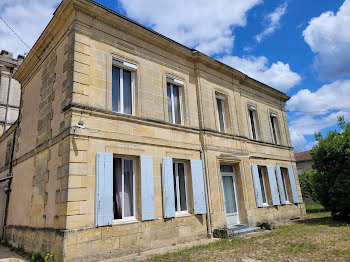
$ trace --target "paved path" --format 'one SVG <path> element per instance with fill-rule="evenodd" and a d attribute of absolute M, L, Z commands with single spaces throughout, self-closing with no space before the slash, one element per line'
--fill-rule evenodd
<path fill-rule="evenodd" d="M 28 259 L 24 258 L 17 254 L 13 252 L 7 247 L 0 245 L 0 262 L 7 261 L 15 262 L 20 261 L 29 261 Z M 10 258 L 15 258 L 17 259 L 10 260 Z M 17 260 L 20 259 L 22 260 Z M 5 259 L 7 260 L 4 260 Z"/>

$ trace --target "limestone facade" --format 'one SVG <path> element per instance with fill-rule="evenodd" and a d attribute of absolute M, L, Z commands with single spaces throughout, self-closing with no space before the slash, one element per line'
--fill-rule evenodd
<path fill-rule="evenodd" d="M 51 252 L 63 257 L 64 261 L 92 261 L 208 237 L 207 214 L 194 214 L 194 197 L 190 161 L 202 159 L 207 188 L 209 217 L 211 229 L 228 226 L 220 165 L 232 166 L 235 174 L 239 223 L 253 225 L 259 222 L 281 222 L 304 217 L 305 211 L 297 176 L 296 183 L 297 203 L 289 202 L 283 205 L 272 205 L 268 184 L 266 188 L 267 206 L 257 207 L 252 170 L 252 165 L 291 168 L 296 175 L 295 161 L 291 144 L 284 105 L 288 97 L 284 94 L 252 79 L 242 73 L 196 51 L 187 48 L 104 8 L 86 0 L 64 0 L 57 9 L 52 20 L 26 58 L 15 76 L 22 86 L 22 96 L 14 151 L 12 190 L 10 196 L 9 211 L 5 229 L 7 239 L 14 245 L 23 247 L 29 251 Z M 111 225 L 96 227 L 97 154 L 102 152 L 135 160 L 135 218 L 129 221 L 115 220 Z M 162 162 L 164 157 L 181 160 L 187 171 L 187 211 L 172 218 L 164 218 L 164 209 L 162 179 Z M 125 62 L 134 67 L 134 89 L 132 97 L 132 114 L 113 112 L 113 65 L 115 60 Z M 152 156 L 154 218 L 148 221 L 143 219 L 140 156 Z M 169 77 L 181 83 L 181 124 L 170 123 L 167 92 L 167 85 Z M 6 151 L 6 142 L 14 135 L 11 129 L 0 140 L 0 175 L 5 177 L 9 166 L 2 157 Z M 216 99 L 218 93 L 223 100 L 225 132 L 221 132 Z M 248 106 L 254 106 L 257 139 L 253 139 L 250 130 Z M 275 143 L 270 118 L 272 112 L 276 118 L 278 143 Z M 287 195 L 293 195 L 288 188 Z"/>

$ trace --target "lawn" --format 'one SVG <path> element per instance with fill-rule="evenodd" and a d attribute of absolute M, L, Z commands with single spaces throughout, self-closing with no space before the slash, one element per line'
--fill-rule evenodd
<path fill-rule="evenodd" d="M 324 211 L 321 205 L 314 204 L 307 205 L 308 219 L 284 226 L 280 226 L 275 230 L 271 231 L 249 238 L 236 238 L 230 241 L 223 240 L 203 246 L 194 247 L 189 249 L 181 250 L 175 253 L 170 253 L 153 257 L 146 261 L 244 261 L 248 262 L 259 261 L 350 261 L 350 224 L 340 223 L 332 220 L 329 212 Z"/>

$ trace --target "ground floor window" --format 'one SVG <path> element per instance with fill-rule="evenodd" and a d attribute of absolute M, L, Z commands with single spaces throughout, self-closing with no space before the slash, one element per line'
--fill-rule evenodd
<path fill-rule="evenodd" d="M 289 178 L 288 169 L 286 168 L 281 168 L 281 174 L 282 178 L 283 188 L 286 198 L 286 202 L 288 203 L 292 199 L 292 195 L 290 183 Z"/>
<path fill-rule="evenodd" d="M 173 165 L 174 190 L 175 198 L 175 210 L 177 213 L 182 212 L 186 212 L 188 211 L 187 202 L 187 178 L 185 164 L 181 162 L 174 162 Z"/>
<path fill-rule="evenodd" d="M 136 204 L 136 197 L 135 178 L 136 164 L 136 160 L 132 159 L 122 158 L 114 158 L 113 165 L 114 172 L 113 173 L 113 203 L 114 219 L 122 219 L 135 218 Z"/>
<path fill-rule="evenodd" d="M 264 168 L 259 166 L 258 168 L 260 184 L 262 195 L 263 203 L 264 205 L 268 205 L 267 188 L 267 181 L 266 174 Z"/>

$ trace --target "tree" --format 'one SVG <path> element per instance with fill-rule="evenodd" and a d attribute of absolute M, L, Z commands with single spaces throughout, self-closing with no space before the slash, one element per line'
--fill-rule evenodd
<path fill-rule="evenodd" d="M 345 124 L 344 117 L 338 117 L 339 126 L 342 128 L 342 132 L 330 131 L 324 139 L 319 133 L 317 136 L 318 144 L 314 146 L 310 152 L 312 156 L 314 163 L 313 167 L 316 171 L 312 177 L 313 194 L 317 199 L 326 209 L 330 210 L 333 218 L 343 220 L 350 220 L 350 123 Z"/>
<path fill-rule="evenodd" d="M 311 199 L 316 202 L 318 202 L 318 199 L 316 193 L 315 195 L 314 181 L 314 177 L 317 171 L 313 170 L 308 171 L 304 170 L 299 176 L 299 181 L 303 197 L 310 199 Z"/>

